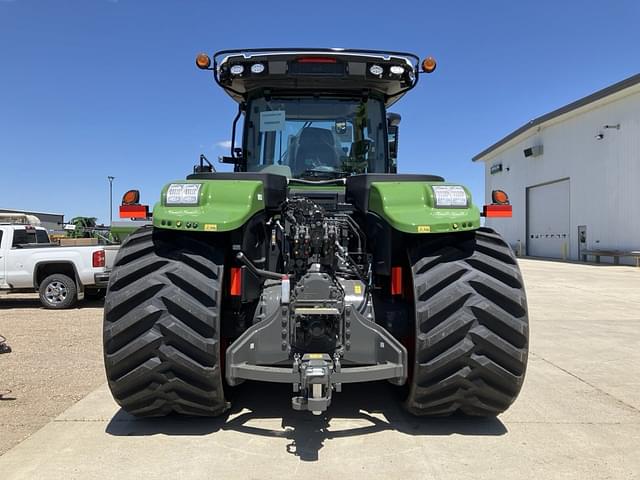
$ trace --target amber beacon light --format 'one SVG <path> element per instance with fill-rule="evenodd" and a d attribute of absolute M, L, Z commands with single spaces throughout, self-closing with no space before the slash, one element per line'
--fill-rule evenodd
<path fill-rule="evenodd" d="M 487 217 L 512 217 L 512 207 L 510 204 L 509 198 L 506 192 L 502 190 L 492 190 L 492 204 L 483 206 L 483 211 L 481 215 Z"/>
<path fill-rule="evenodd" d="M 507 193 L 502 190 L 495 190 L 493 191 L 492 192 L 492 200 L 494 204 L 506 205 L 510 203 L 509 200 Z"/>
<path fill-rule="evenodd" d="M 211 61 L 210 57 L 206 54 L 205 53 L 201 53 L 197 55 L 196 60 L 196 64 L 198 68 L 203 69 L 208 69 L 211 65 Z"/>
<path fill-rule="evenodd" d="M 128 190 L 123 196 L 122 201 L 122 205 L 135 205 L 139 203 L 139 201 L 140 195 L 138 190 Z"/>
<path fill-rule="evenodd" d="M 433 57 L 429 56 L 423 60 L 421 65 L 422 67 L 422 71 L 426 73 L 431 73 L 436 70 L 436 65 L 437 67 L 436 61 Z"/>

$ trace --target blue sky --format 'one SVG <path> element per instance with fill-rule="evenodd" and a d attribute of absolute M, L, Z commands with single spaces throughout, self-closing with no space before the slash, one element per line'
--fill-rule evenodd
<path fill-rule="evenodd" d="M 68 217 L 87 214 L 108 222 L 108 175 L 114 175 L 114 204 L 128 188 L 140 188 L 143 202 L 155 203 L 163 183 L 186 176 L 202 151 L 212 160 L 227 151 L 218 145 L 229 139 L 235 104 L 215 85 L 209 74 L 196 70 L 193 59 L 199 51 L 266 46 L 320 46 L 403 50 L 436 57 L 439 68 L 392 109 L 402 115 L 399 159 L 400 171 L 433 173 L 470 186 L 478 204 L 483 202 L 483 168 L 470 162 L 472 156 L 530 119 L 640 71 L 640 1 L 526 1 L 302 2 L 257 1 L 231 2 L 171 0 L 0 0 L 0 207 L 62 212 Z"/>

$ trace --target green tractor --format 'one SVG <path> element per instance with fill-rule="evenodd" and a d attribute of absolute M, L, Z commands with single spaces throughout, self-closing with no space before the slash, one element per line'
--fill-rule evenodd
<path fill-rule="evenodd" d="M 346 384 L 386 380 L 396 386 L 406 409 L 413 414 L 442 416 L 460 411 L 468 415 L 493 416 L 505 411 L 516 398 L 523 384 L 528 352 L 528 316 L 523 280 L 513 252 L 497 232 L 480 226 L 481 214 L 467 188 L 434 175 L 396 174 L 399 116 L 386 110 L 418 83 L 419 75 L 435 70 L 435 62 L 409 53 L 342 49 L 256 49 L 219 51 L 212 58 L 202 53 L 195 62 L 199 68 L 212 72 L 215 82 L 238 103 L 230 155 L 220 160 L 233 165 L 233 172 L 217 172 L 203 156 L 191 175 L 165 186 L 153 211 L 153 223 L 130 234 L 119 251 L 106 296 L 104 322 L 104 355 L 109 386 L 120 407 L 137 416 L 160 416 L 170 414 L 217 416 L 229 409 L 229 390 L 246 380 L 284 383 L 293 386 L 292 408 L 321 414 Z M 488 209 L 503 217 L 510 208 L 505 193 L 499 192 L 497 205 Z M 236 126 L 243 119 L 241 146 L 236 147 Z"/>

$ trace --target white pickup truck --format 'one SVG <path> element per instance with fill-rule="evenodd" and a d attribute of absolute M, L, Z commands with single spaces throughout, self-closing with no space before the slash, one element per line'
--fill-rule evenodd
<path fill-rule="evenodd" d="M 45 308 L 59 309 L 70 308 L 79 300 L 101 298 L 105 293 L 111 269 L 119 246 L 94 245 L 90 246 L 60 246 L 52 244 L 45 228 L 18 224 L 0 224 L 0 291 L 20 293 L 37 291 L 41 302 Z"/>

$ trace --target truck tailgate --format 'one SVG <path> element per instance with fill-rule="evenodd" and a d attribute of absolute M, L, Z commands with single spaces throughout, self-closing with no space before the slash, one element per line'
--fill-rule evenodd
<path fill-rule="evenodd" d="M 113 268 L 115 261 L 116 256 L 120 247 L 119 245 L 104 245 L 105 255 L 105 267 L 109 270 Z"/>

